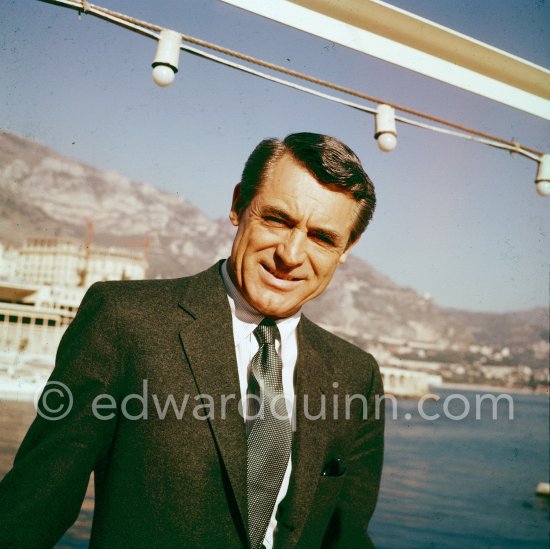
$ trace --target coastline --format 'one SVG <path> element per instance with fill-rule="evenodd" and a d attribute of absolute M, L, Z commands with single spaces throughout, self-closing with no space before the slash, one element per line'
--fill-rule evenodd
<path fill-rule="evenodd" d="M 505 394 L 517 394 L 537 396 L 538 395 L 544 395 L 548 396 L 548 388 L 546 392 L 538 392 L 527 388 L 498 386 L 487 384 L 466 384 L 445 382 L 433 389 L 457 390 L 478 391 L 491 392 Z"/>

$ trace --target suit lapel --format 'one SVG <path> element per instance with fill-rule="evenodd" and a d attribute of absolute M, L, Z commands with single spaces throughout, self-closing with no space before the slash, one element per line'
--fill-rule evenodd
<path fill-rule="evenodd" d="M 298 329 L 298 358 L 296 366 L 295 429 L 292 452 L 292 471 L 287 498 L 281 510 L 280 521 L 292 527 L 294 539 L 298 539 L 303 529 L 313 502 L 322 470 L 324 453 L 330 434 L 332 407 L 331 407 L 333 372 L 331 364 L 318 351 L 311 322 L 302 316 Z M 315 419 L 323 410 L 327 413 L 326 419 Z"/>
<path fill-rule="evenodd" d="M 208 421 L 219 452 L 224 463 L 243 522 L 246 524 L 247 509 L 246 500 L 246 442 L 244 421 L 238 410 L 238 403 L 240 399 L 240 390 L 233 335 L 231 314 L 222 280 L 219 271 L 219 263 L 191 279 L 186 294 L 180 300 L 180 307 L 188 314 L 180 331 L 182 345 L 194 378 L 199 394 L 207 395 L 205 402 L 213 403 Z"/>

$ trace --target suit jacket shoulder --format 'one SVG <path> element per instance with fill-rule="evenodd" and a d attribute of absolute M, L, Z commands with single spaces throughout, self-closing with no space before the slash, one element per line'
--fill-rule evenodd
<path fill-rule="evenodd" d="M 320 355 L 324 356 L 339 375 L 343 376 L 347 379 L 354 378 L 356 382 L 363 384 L 366 383 L 369 389 L 375 377 L 380 377 L 379 367 L 376 360 L 371 354 L 352 343 L 328 331 L 312 321 L 303 314 L 299 326 L 299 334 L 308 339 Z"/>
<path fill-rule="evenodd" d="M 225 296 L 225 292 L 219 272 L 219 262 L 208 269 L 197 274 L 185 277 L 170 279 L 153 279 L 97 282 L 91 286 L 85 295 L 89 298 L 109 301 L 114 300 L 120 306 L 131 311 L 142 310 L 160 304 L 164 307 L 183 300 L 191 293 L 201 293 L 201 299 L 209 295 L 219 298 Z"/>

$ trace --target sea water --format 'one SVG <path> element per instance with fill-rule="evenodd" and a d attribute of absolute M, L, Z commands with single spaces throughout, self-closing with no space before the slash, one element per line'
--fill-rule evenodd
<path fill-rule="evenodd" d="M 387 402 L 386 441 L 385 463 L 379 503 L 370 527 L 371 536 L 378 549 L 446 549 L 549 548 L 549 500 L 535 494 L 537 482 L 548 482 L 549 462 L 548 399 L 546 395 L 509 394 L 499 398 L 495 406 L 482 390 L 436 390 L 438 396 L 423 400 L 399 400 L 396 407 Z M 493 393 L 493 400 L 502 393 Z M 394 410 L 398 418 L 393 419 Z"/>
<path fill-rule="evenodd" d="M 487 393 L 480 390 L 437 390 L 436 394 L 422 400 L 402 399 L 386 401 L 386 446 L 384 470 L 378 507 L 371 521 L 370 534 L 378 549 L 541 549 L 549 547 L 549 500 L 535 495 L 536 483 L 548 482 L 549 468 L 548 397 L 544 395 L 508 394 L 494 405 L 488 400 L 483 400 L 476 411 L 476 402 Z M 8 470 L 18 445 L 34 415 L 32 404 L 3 401 L 0 405 L 0 477 Z M 93 511 L 93 491 L 90 487 L 77 523 L 58 543 L 57 548 L 87 548 Z M 495 398 L 502 393 L 492 393 Z"/>

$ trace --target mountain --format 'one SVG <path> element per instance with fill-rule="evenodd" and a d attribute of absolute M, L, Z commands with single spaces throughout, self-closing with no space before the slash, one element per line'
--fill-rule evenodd
<path fill-rule="evenodd" d="M 182 197 L 161 190 L 149 184 L 134 182 L 115 172 L 106 172 L 64 157 L 43 145 L 8 132 L 0 132 L 0 241 L 19 246 L 25 238 L 39 235 L 84 238 L 86 218 L 95 223 L 94 241 L 103 245 L 133 246 L 149 238 L 149 277 L 176 277 L 198 272 L 229 253 L 234 230 L 228 220 L 212 220 Z M 548 339 L 548 311 L 542 308 L 506 314 L 476 313 L 444 309 L 411 289 L 400 287 L 361 259 L 350 255 L 347 263 L 338 269 L 333 282 L 324 294 L 306 306 L 309 316 L 346 338 L 366 348 L 381 338 L 413 342 L 461 352 L 473 345 L 490 346 L 495 349 L 514 348 L 522 364 L 540 367 Z"/>
<path fill-rule="evenodd" d="M 226 256 L 229 252 L 232 235 L 231 225 L 213 221 L 184 199 L 146 184 L 133 182 L 115 172 L 103 172 L 82 163 L 65 158 L 42 145 L 7 132 L 0 132 L 0 187 L 2 194 L 0 209 L 0 239 L 16 246 L 29 236 L 65 236 L 83 238 L 85 234 L 85 219 L 93 220 L 95 226 L 94 241 L 99 244 L 123 246 L 127 243 L 136 244 L 150 238 L 150 276 L 174 277 L 193 273 L 210 265 L 214 258 Z"/>

